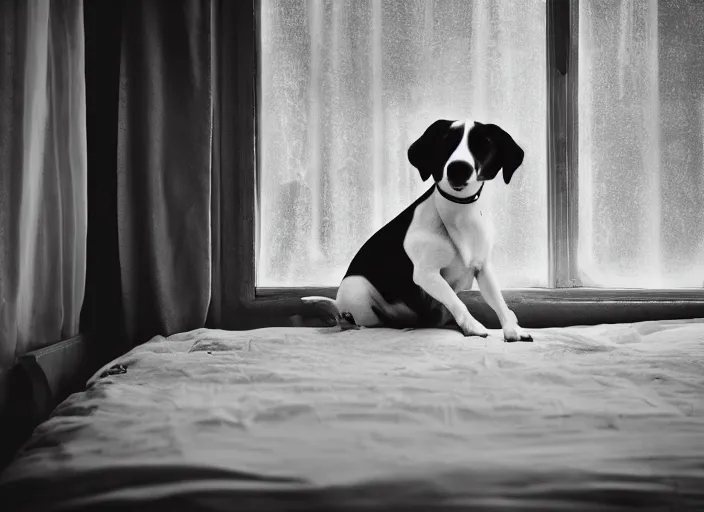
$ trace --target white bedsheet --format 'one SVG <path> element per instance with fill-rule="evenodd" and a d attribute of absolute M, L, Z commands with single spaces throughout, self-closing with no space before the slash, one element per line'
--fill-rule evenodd
<path fill-rule="evenodd" d="M 231 499 L 237 499 L 237 510 L 312 509 L 332 510 L 334 505 L 377 505 L 384 509 L 414 502 L 422 511 L 441 506 L 553 509 L 580 509 L 599 504 L 683 508 L 694 505 L 704 484 L 704 320 L 533 330 L 534 343 L 503 343 L 500 331 L 490 331 L 490 339 L 466 338 L 456 331 L 371 329 L 340 332 L 336 329 L 276 328 L 237 332 L 202 329 L 148 342 L 106 366 L 90 380 L 87 391 L 70 396 L 39 429 L 0 481 L 0 503 L 12 500 L 20 507 L 54 510 L 66 506 L 131 508 L 149 503 L 169 509 L 234 510 Z M 117 363 L 126 366 L 126 373 L 100 378 L 100 373 Z"/>

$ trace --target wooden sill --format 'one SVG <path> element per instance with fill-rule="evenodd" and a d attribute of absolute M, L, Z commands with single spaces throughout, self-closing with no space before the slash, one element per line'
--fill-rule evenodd
<path fill-rule="evenodd" d="M 704 289 L 684 289 L 668 290 L 573 288 L 550 289 L 533 288 L 529 289 L 508 289 L 503 292 L 505 300 L 525 327 L 561 327 L 575 325 L 593 325 L 605 323 L 629 323 L 642 321 L 695 318 L 704 318 Z M 260 326 L 271 321 L 278 325 L 292 325 L 282 318 L 296 317 L 295 325 L 300 325 L 302 312 L 301 297 L 313 295 L 335 298 L 337 287 L 301 287 L 297 288 L 257 288 L 254 301 L 245 308 L 250 316 L 250 324 Z M 495 314 L 486 304 L 477 290 L 460 292 L 459 296 L 467 305 L 472 314 L 488 328 L 499 328 L 498 321 Z"/>

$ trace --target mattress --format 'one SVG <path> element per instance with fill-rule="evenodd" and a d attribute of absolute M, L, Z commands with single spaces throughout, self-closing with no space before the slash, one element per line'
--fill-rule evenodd
<path fill-rule="evenodd" d="M 704 510 L 704 319 L 532 330 L 534 343 L 503 343 L 500 331 L 490 331 L 489 339 L 465 338 L 459 332 L 443 329 L 395 330 L 388 329 L 274 328 L 234 332 L 203 329 L 150 340 L 102 368 L 88 381 L 85 391 L 69 396 L 39 428 L 0 478 L 0 503 L 8 510 L 481 510 Z"/>

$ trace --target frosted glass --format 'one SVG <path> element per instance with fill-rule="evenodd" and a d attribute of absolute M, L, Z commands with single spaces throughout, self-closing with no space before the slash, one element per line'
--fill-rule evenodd
<path fill-rule="evenodd" d="M 547 286 L 547 235 L 545 5 L 543 0 L 450 1 L 398 0 L 263 0 L 261 4 L 260 203 L 257 270 L 257 286 L 287 286 L 338 285 L 352 257 L 366 239 L 428 188 L 406 158 L 407 147 L 437 118 L 473 119 L 498 124 L 513 135 L 526 152 L 526 159 L 508 187 L 498 178 L 485 187 L 482 198 L 494 221 L 496 234 L 495 261 L 503 287 Z"/>
<path fill-rule="evenodd" d="M 580 5 L 579 64 L 579 265 L 585 286 L 656 288 L 704 286 L 704 86 L 704 1 L 695 0 L 581 0 Z"/>

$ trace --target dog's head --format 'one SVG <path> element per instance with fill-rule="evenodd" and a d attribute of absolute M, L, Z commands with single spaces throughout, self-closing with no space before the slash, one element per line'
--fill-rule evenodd
<path fill-rule="evenodd" d="M 470 184 L 491 180 L 503 169 L 503 177 L 506 184 L 510 182 L 512 176 L 524 160 L 524 152 L 507 132 L 495 125 L 469 121 L 438 120 L 429 126 L 420 138 L 411 145 L 408 151 L 408 160 L 419 172 L 424 182 L 432 175 L 436 183 L 446 192 L 459 198 L 472 195 L 478 189 Z"/>

